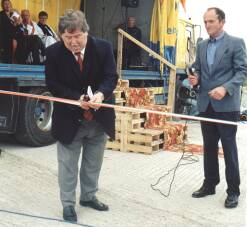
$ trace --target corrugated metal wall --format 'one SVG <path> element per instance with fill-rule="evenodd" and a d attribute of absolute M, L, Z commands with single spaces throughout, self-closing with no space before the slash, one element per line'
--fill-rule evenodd
<path fill-rule="evenodd" d="M 42 10 L 46 11 L 48 14 L 48 24 L 53 27 L 55 31 L 57 31 L 57 27 L 59 16 L 63 14 L 66 9 L 70 9 L 71 8 L 75 9 L 79 9 L 81 0 L 31 0 L 11 0 L 12 2 L 13 8 L 18 10 L 19 12 L 23 9 L 29 9 L 32 19 L 33 20 L 37 22 L 38 20 L 38 13 Z"/>

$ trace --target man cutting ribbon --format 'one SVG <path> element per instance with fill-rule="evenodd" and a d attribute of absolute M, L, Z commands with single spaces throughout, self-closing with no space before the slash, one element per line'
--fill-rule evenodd
<path fill-rule="evenodd" d="M 97 210 L 104 211 L 109 209 L 107 205 L 99 201 L 95 195 L 98 189 L 98 180 L 103 158 L 105 145 L 107 138 L 106 133 L 110 138 L 115 138 L 115 116 L 114 109 L 99 107 L 93 103 L 101 103 L 106 100 L 109 103 L 113 103 L 113 90 L 115 89 L 117 82 L 116 66 L 111 45 L 107 41 L 97 39 L 88 35 L 89 28 L 84 15 L 81 11 L 68 10 L 59 20 L 59 32 L 62 40 L 47 48 L 47 58 L 45 70 L 46 78 L 46 83 L 52 94 L 57 97 L 76 100 L 81 100 L 81 107 L 54 102 L 54 109 L 52 121 L 52 134 L 58 141 L 57 145 L 58 161 L 58 176 L 60 191 L 60 197 L 63 208 L 63 218 L 68 221 L 77 221 L 77 215 L 75 211 L 76 197 L 76 189 L 78 173 L 78 161 L 82 149 L 82 158 L 80 168 L 80 200 L 79 202 L 81 206 L 88 206 Z M 88 103 L 87 89 L 90 85 L 93 95 Z"/>

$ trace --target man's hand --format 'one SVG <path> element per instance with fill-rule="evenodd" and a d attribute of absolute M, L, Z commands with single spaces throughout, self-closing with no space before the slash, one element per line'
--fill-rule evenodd
<path fill-rule="evenodd" d="M 188 78 L 189 83 L 193 86 L 199 85 L 197 84 L 199 83 L 198 76 L 197 75 L 189 75 Z"/>
<path fill-rule="evenodd" d="M 96 104 L 99 104 L 103 102 L 104 98 L 104 96 L 102 92 L 98 92 L 96 93 L 95 93 L 88 103 L 90 108 L 96 109 L 96 110 L 100 108 L 100 106 Z"/>
<path fill-rule="evenodd" d="M 90 108 L 88 101 L 89 99 L 87 95 L 81 95 L 79 101 L 80 101 L 80 105 L 82 109 L 87 110 Z"/>
<path fill-rule="evenodd" d="M 220 100 L 225 97 L 225 96 L 227 92 L 226 88 L 222 86 L 218 87 L 217 87 L 213 89 L 208 93 L 210 97 L 216 100 Z"/>

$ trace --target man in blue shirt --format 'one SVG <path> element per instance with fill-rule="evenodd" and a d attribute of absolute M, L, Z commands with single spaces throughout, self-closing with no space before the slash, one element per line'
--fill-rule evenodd
<path fill-rule="evenodd" d="M 232 121 L 238 121 L 240 114 L 240 87 L 247 78 L 247 58 L 245 45 L 242 39 L 228 35 L 223 29 L 225 22 L 225 13 L 219 8 L 214 7 L 208 9 L 204 15 L 204 21 L 206 30 L 210 37 L 198 44 L 196 58 L 194 65 L 195 69 L 195 74 L 188 77 L 191 85 L 195 86 L 199 85 L 198 108 L 200 116 L 210 118 Z M 198 198 L 210 195 L 215 194 L 216 185 L 220 182 L 218 156 L 218 142 L 221 141 L 223 147 L 225 163 L 225 173 L 227 184 L 227 197 L 224 204 L 226 208 L 232 208 L 237 206 L 240 193 L 239 184 L 240 186 L 239 166 L 236 139 L 237 126 L 214 123 L 201 122 L 201 126 L 204 148 L 204 181 L 202 187 L 193 193 L 191 197 Z"/>

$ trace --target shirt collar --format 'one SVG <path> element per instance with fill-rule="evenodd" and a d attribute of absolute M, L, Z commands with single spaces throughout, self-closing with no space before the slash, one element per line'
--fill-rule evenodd
<path fill-rule="evenodd" d="M 210 37 L 209 41 L 211 42 L 215 42 L 222 39 L 224 36 L 225 32 L 224 31 L 220 33 L 216 38 Z"/>
<path fill-rule="evenodd" d="M 85 47 L 80 51 L 82 52 L 80 52 L 83 57 L 85 53 Z M 73 52 L 73 55 L 76 56 L 76 54 L 77 53 Z"/>

